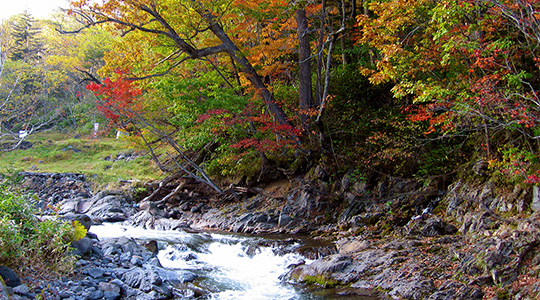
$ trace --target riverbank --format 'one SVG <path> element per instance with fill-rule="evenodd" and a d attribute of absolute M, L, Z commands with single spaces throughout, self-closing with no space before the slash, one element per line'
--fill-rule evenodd
<path fill-rule="evenodd" d="M 420 186 L 416 182 L 400 180 L 381 182 L 371 187 L 357 184 L 347 187 L 331 187 L 335 191 L 341 189 L 341 194 L 327 193 L 329 185 L 320 179 L 293 185 L 273 184 L 252 195 L 245 194 L 243 199 L 213 199 L 205 196 L 203 191 L 188 186 L 182 194 L 167 202 L 140 202 L 121 192 L 101 192 L 87 198 L 77 192 L 66 193 L 70 197 L 46 198 L 61 206 L 60 213 L 87 214 L 96 224 L 105 221 L 120 221 L 131 226 L 162 230 L 194 230 L 205 229 L 257 234 L 307 234 L 314 238 L 334 242 L 332 247 L 301 249 L 313 262 L 296 266 L 283 279 L 289 283 L 319 289 L 336 289 L 344 297 L 361 297 L 366 290 L 376 291 L 383 297 L 397 299 L 535 299 L 540 291 L 537 264 L 540 258 L 535 250 L 539 243 L 539 214 L 532 208 L 539 200 L 535 190 L 521 187 L 499 187 L 490 178 L 476 181 L 456 182 L 443 191 L 434 186 Z M 79 186 L 76 180 L 68 180 L 70 187 Z"/>
<path fill-rule="evenodd" d="M 12 299 L 105 299 L 109 300 L 120 299 L 192 299 L 202 295 L 204 291 L 198 291 L 188 286 L 198 277 L 193 273 L 188 271 L 172 271 L 162 267 L 157 256 L 157 244 L 150 242 L 143 245 L 131 238 L 121 238 L 100 240 L 93 234 L 89 233 L 88 237 L 77 243 L 76 250 L 81 257 L 77 262 L 72 273 L 62 278 L 52 280 L 45 278 L 22 278 L 24 284 L 11 288 Z"/>

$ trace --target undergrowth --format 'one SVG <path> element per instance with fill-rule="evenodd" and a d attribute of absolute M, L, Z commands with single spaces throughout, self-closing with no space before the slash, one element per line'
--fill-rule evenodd
<path fill-rule="evenodd" d="M 0 265 L 6 266 L 17 271 L 19 276 L 30 273 L 44 275 L 69 273 L 73 268 L 75 259 L 74 255 L 69 254 L 71 242 L 81 238 L 83 235 L 80 227 L 73 223 L 60 220 L 56 218 L 38 218 L 39 212 L 33 205 L 33 196 L 22 194 L 8 186 L 8 181 L 3 175 L 0 185 Z"/>

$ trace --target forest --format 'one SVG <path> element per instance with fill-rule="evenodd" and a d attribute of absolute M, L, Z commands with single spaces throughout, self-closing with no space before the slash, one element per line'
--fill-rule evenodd
<path fill-rule="evenodd" d="M 54 296 L 99 299 L 108 291 L 111 299 L 208 299 L 220 289 L 193 274 L 168 287 L 170 271 L 153 264 L 165 243 L 139 245 L 119 231 L 120 241 L 102 243 L 90 230 L 104 224 L 194 234 L 206 241 L 218 231 L 255 237 L 258 243 L 240 254 L 255 271 L 252 258 L 266 247 L 276 256 L 295 253 L 307 258 L 296 264 L 285 263 L 275 283 L 300 293 L 322 292 L 331 294 L 317 298 L 267 296 L 260 299 L 364 299 L 368 290 L 375 299 L 527 299 L 537 299 L 540 294 L 540 127 L 540 0 L 71 0 L 69 5 L 47 19 L 35 19 L 28 10 L 0 23 L 0 272 L 5 266 L 21 273 L 20 278 L 36 278 L 51 270 L 59 274 L 85 275 L 88 280 L 68 281 L 58 274 L 54 281 L 34 281 L 40 289 L 19 288 L 13 293 L 30 298 Z M 199 262 L 196 256 L 178 254 L 179 260 Z M 218 261 L 229 262 L 237 255 L 229 254 Z"/>
<path fill-rule="evenodd" d="M 540 40 L 539 3 L 535 0 L 360 0 L 342 1 L 146 0 L 110 0 L 101 4 L 86 0 L 78 0 L 49 20 L 35 20 L 28 11 L 2 22 L 0 38 L 0 141 L 4 152 L 20 146 L 24 139 L 18 132 L 32 133 L 50 129 L 92 135 L 94 123 L 102 123 L 98 135 L 114 135 L 118 130 L 128 134 L 133 146 L 148 150 L 156 166 L 166 174 L 185 173 L 222 193 L 223 182 L 252 184 L 309 172 L 315 166 L 323 166 L 330 181 L 345 173 L 355 182 L 373 182 L 384 176 L 417 179 L 446 185 L 465 168 L 474 165 L 500 177 L 503 182 L 533 185 L 540 183 L 538 127 L 540 102 L 539 87 Z"/>

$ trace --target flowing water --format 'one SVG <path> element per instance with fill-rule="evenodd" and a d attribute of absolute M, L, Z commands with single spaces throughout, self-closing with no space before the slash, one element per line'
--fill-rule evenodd
<path fill-rule="evenodd" d="M 267 238 L 203 232 L 193 233 L 182 231 L 171 231 L 149 230 L 139 228 L 127 227 L 115 224 L 106 224 L 91 227 L 90 231 L 94 233 L 101 239 L 107 238 L 128 237 L 143 240 L 158 240 L 159 248 L 158 258 L 164 267 L 173 270 L 189 270 L 200 276 L 196 284 L 201 288 L 211 292 L 210 299 L 231 300 L 273 300 L 277 299 L 290 300 L 355 299 L 371 299 L 373 298 L 322 296 L 307 292 L 294 286 L 282 282 L 281 277 L 287 272 L 290 265 L 305 262 L 309 264 L 309 260 L 294 252 L 284 253 L 283 246 L 275 246 L 274 240 Z M 300 245 L 294 245 L 289 240 L 286 246 L 290 248 Z"/>

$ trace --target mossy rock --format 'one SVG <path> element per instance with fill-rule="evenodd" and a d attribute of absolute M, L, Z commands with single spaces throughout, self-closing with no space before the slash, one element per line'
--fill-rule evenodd
<path fill-rule="evenodd" d="M 305 275 L 303 276 L 302 277 L 302 283 L 309 285 L 316 285 L 325 288 L 331 288 L 335 287 L 340 284 L 339 281 L 337 281 L 324 275 L 319 275 L 313 276 L 309 275 Z"/>

